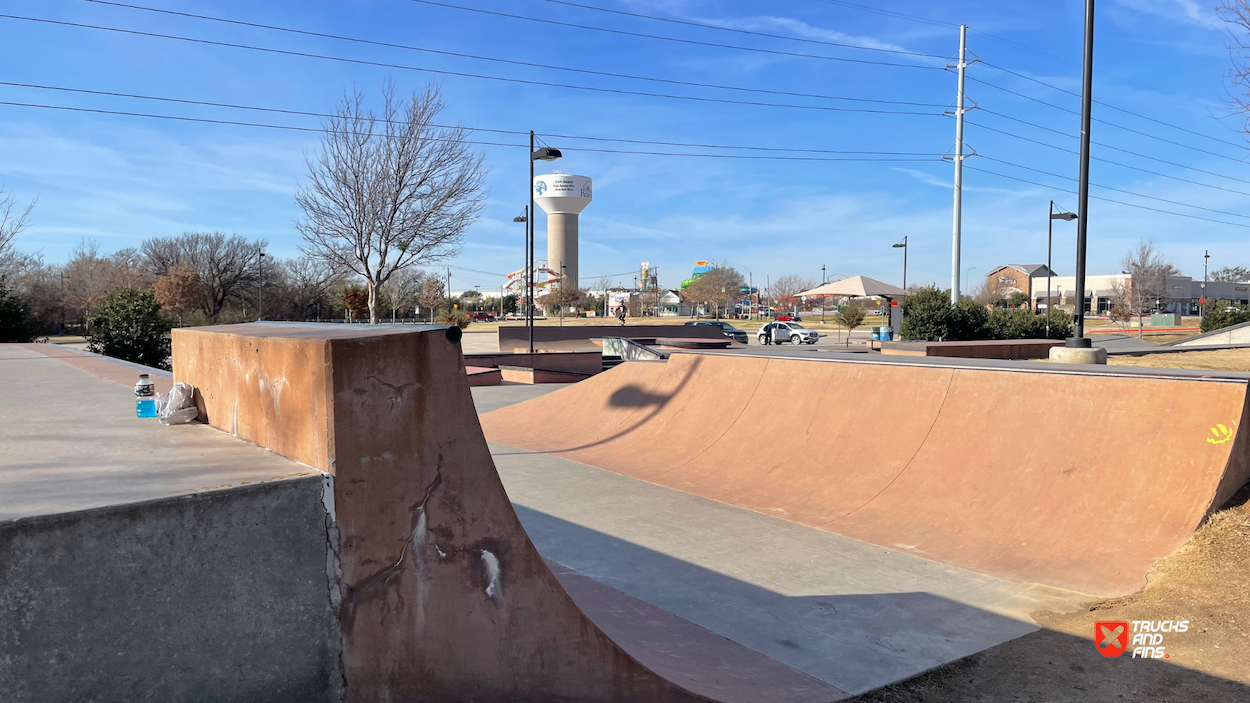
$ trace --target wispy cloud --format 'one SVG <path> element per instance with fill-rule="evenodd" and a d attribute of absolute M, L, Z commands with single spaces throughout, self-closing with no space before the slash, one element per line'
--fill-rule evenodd
<path fill-rule="evenodd" d="M 1113 0 L 1114 4 L 1122 8 L 1152 15 L 1206 29 L 1221 30 L 1225 26 L 1210 3 L 1199 3 L 1195 0 Z"/>

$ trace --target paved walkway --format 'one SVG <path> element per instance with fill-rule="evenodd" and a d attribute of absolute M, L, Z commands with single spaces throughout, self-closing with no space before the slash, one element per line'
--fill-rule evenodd
<path fill-rule="evenodd" d="M 501 477 L 528 533 L 544 556 L 579 573 L 707 629 L 842 690 L 857 694 L 902 679 L 1039 629 L 1027 614 L 1036 610 L 1075 611 L 1088 597 L 1045 587 L 1015 584 L 843 537 L 547 455 L 497 445 L 491 448 Z M 480 412 L 550 390 L 551 386 L 474 388 Z"/>

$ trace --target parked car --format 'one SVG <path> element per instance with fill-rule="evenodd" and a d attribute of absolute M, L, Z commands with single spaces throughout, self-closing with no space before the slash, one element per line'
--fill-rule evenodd
<path fill-rule="evenodd" d="M 801 318 L 797 315 L 793 315 L 787 314 L 782 313 L 775 316 L 775 320 L 782 322 L 802 322 Z"/>
<path fill-rule="evenodd" d="M 496 318 L 493 313 L 481 311 L 467 313 L 467 317 L 472 321 L 477 322 L 495 322 Z"/>
<path fill-rule="evenodd" d="M 730 338 L 734 341 L 744 344 L 749 344 L 749 336 L 746 331 L 733 327 L 730 323 L 723 321 L 696 321 L 687 321 L 684 326 L 712 326 L 720 328 L 725 336 Z"/>
<path fill-rule="evenodd" d="M 781 344 L 787 342 L 794 345 L 807 344 L 815 344 L 819 336 L 816 331 L 807 329 L 795 322 L 787 322 L 783 321 L 765 324 L 757 333 L 757 338 L 761 344 L 768 344 L 772 343 Z"/>

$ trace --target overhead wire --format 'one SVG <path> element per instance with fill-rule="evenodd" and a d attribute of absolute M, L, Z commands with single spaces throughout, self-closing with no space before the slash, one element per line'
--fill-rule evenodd
<path fill-rule="evenodd" d="M 1165 164 L 1230 180 L 1246 183 L 1250 183 L 1248 180 L 1222 174 L 1186 165 L 1100 142 L 1095 141 L 1091 143 L 1105 148 Z M 1077 136 L 1049 127 L 983 108 L 977 108 L 982 112 L 1062 136 L 1074 139 L 1080 139 Z"/>
<path fill-rule="evenodd" d="M 927 70 L 944 70 L 943 66 L 901 63 L 801 53 L 711 42 L 643 33 L 525 16 L 428 0 L 408 0 L 415 3 L 482 14 L 551 25 L 595 31 L 619 35 L 695 45 L 793 57 L 882 66 Z"/>
<path fill-rule="evenodd" d="M 601 71 L 448 51 L 349 36 L 232 19 L 105 0 L 81 0 L 89 3 L 226 24 L 353 43 L 446 56 L 582 74 L 685 86 L 817 99 L 927 107 L 944 107 L 944 104 L 816 94 L 678 80 Z"/>
<path fill-rule="evenodd" d="M 1250 228 L 1250 224 L 1231 222 L 1184 213 L 1180 213 L 1153 207 L 1121 201 L 1096 195 L 1089 194 L 1089 198 L 1140 209 L 1192 219 L 1238 227 Z M 1079 194 L 1078 191 L 1049 185 L 964 164 L 965 169 L 983 173 L 1052 190 L 1073 194 Z"/>
<path fill-rule="evenodd" d="M 1224 144 L 1244 149 L 1250 149 L 1246 144 L 1222 139 L 1190 129 L 1134 111 L 1130 110 L 1099 100 L 1093 100 L 1092 102 L 1128 115 Z M 1002 67 L 985 61 L 980 61 L 982 65 L 1075 97 L 1081 98 L 1081 94 L 1046 82 L 1023 73 Z M 1118 124 L 1102 120 L 1096 120 L 1104 123 L 1119 126 Z"/>
<path fill-rule="evenodd" d="M 234 109 L 323 118 L 334 118 L 333 114 L 289 109 L 139 94 L 5 81 L 0 81 L 1 86 L 153 101 L 200 106 Z M 714 149 L 804 153 L 918 156 L 933 156 L 937 154 L 926 152 L 863 151 L 710 144 L 559 134 L 536 132 L 536 137 L 546 137 L 607 142 Z M 527 131 L 439 124 L 431 123 L 429 127 L 514 135 L 528 135 Z M 388 120 L 377 120 L 384 123 Z"/>
<path fill-rule="evenodd" d="M 589 86 L 584 86 L 428 68 L 274 48 L 128 29 L 6 14 L 0 14 L 0 18 L 103 31 L 254 51 L 273 54 L 411 71 L 512 83 L 614 94 L 712 103 L 822 111 L 921 116 L 940 116 L 942 113 L 813 105 L 804 105 L 748 101 L 684 95 L 677 95 Z"/>
<path fill-rule="evenodd" d="M 1250 197 L 1250 192 L 1241 191 L 1205 183 L 1126 164 L 1096 156 L 1091 155 L 1091 160 L 1097 161 L 1156 176 L 1213 189 Z M 965 119 L 965 124 L 1034 144 L 1074 155 L 1080 155 L 1078 150 L 1065 148 L 1052 144 L 988 126 Z M 1243 182 L 1250 183 L 1250 180 Z"/>
<path fill-rule="evenodd" d="M 898 163 L 939 161 L 937 154 L 926 157 L 902 157 L 874 158 L 870 155 L 843 157 L 796 157 L 763 155 L 682 153 L 573 147 L 566 150 L 600 153 L 697 158 L 826 162 L 852 161 L 859 162 L 881 162 Z M 223 125 L 252 127 L 313 133 L 333 133 L 333 129 L 315 128 L 216 119 L 135 112 L 17 102 L 13 101 L 0 101 L 0 106 L 11 106 L 88 113 Z M 527 148 L 525 144 L 517 144 L 454 139 L 434 139 L 434 141 L 447 141 L 462 142 L 476 145 Z"/>
<path fill-rule="evenodd" d="M 1113 187 L 1090 182 L 1092 186 L 1125 194 L 1175 205 L 1192 208 L 1235 217 L 1250 219 L 1250 215 L 1247 215 L 1205 207 Z M 978 154 L 979 158 L 1049 176 L 1079 182 L 1078 178 L 1063 175 L 988 156 L 984 154 Z"/>

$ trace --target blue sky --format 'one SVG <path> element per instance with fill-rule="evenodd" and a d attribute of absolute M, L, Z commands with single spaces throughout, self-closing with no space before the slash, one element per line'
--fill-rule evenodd
<path fill-rule="evenodd" d="M 894 242 L 910 237 L 908 282 L 950 283 L 952 165 L 937 158 L 954 145 L 954 122 L 940 113 L 955 97 L 956 78 L 941 59 L 767 38 L 616 15 L 544 0 L 447 0 L 448 4 L 633 32 L 783 52 L 910 64 L 921 68 L 876 65 L 665 41 L 517 20 L 406 0 L 133 0 L 144 6 L 537 64 L 531 67 L 300 36 L 75 0 L 9 0 L 4 13 L 438 70 L 534 81 L 718 99 L 809 106 L 805 108 L 732 104 L 605 93 L 298 57 L 12 19 L 0 19 L 6 82 L 136 94 L 324 113 L 354 84 L 375 98 L 386 79 L 405 91 L 439 81 L 449 104 L 443 119 L 477 128 L 537 131 L 566 158 L 540 167 L 593 177 L 596 199 L 581 216 L 581 283 L 658 264 L 662 283 L 675 287 L 699 260 L 729 261 L 758 283 L 783 275 L 861 274 L 899 283 L 903 263 Z M 60 262 L 82 238 L 95 239 L 106 252 L 188 230 L 218 230 L 265 238 L 279 257 L 297 254 L 295 190 L 305 173 L 304 156 L 318 150 L 318 134 L 0 105 L 0 185 L 23 199 L 40 198 L 22 248 Z M 1095 161 L 1093 183 L 1228 213 L 1221 214 L 1094 187 L 1093 195 L 1229 222 L 1250 224 L 1250 190 L 1246 145 L 1226 80 L 1229 37 L 1208 0 L 1101 0 L 1097 23 L 1095 99 L 1177 127 L 1096 105 L 1093 125 L 1094 155 L 1161 175 Z M 958 51 L 958 23 L 970 24 L 969 49 L 986 62 L 969 68 L 969 77 L 1079 112 L 1079 98 L 1026 80 L 1026 76 L 1079 93 L 1083 2 L 899 1 L 887 5 L 869 0 L 788 0 L 773 3 L 697 0 L 578 0 L 580 4 L 772 34 L 947 57 Z M 1079 117 L 972 80 L 966 142 L 981 155 L 965 162 L 963 267 L 975 280 L 998 264 L 1044 262 L 1047 200 L 1075 210 L 1076 155 L 1019 138 L 1076 150 Z M 1092 200 L 1089 273 L 1111 272 L 1132 243 L 1151 237 L 1184 273 L 1201 276 L 1203 250 L 1211 250 L 1213 267 L 1250 264 L 1246 228 L 1198 220 Z M 485 145 L 490 199 L 453 266 L 453 286 L 492 289 L 523 262 L 521 226 L 511 222 L 527 202 L 527 165 L 523 148 Z M 1 101 L 312 127 L 318 118 L 0 86 Z M 720 154 L 833 155 L 708 149 L 587 141 L 573 136 L 739 146 L 932 154 L 917 162 L 750 160 L 592 152 L 584 149 Z M 911 106 L 723 90 L 572 73 L 553 66 L 774 91 L 924 104 Z M 1055 267 L 1062 275 L 1073 270 L 1075 226 L 1056 222 Z M 843 112 L 811 107 L 848 107 L 931 113 L 919 115 Z M 524 144 L 522 136 L 478 133 L 481 141 Z M 1008 180 L 972 168 L 1015 176 L 1044 186 Z M 546 240 L 540 220 L 539 258 Z"/>

